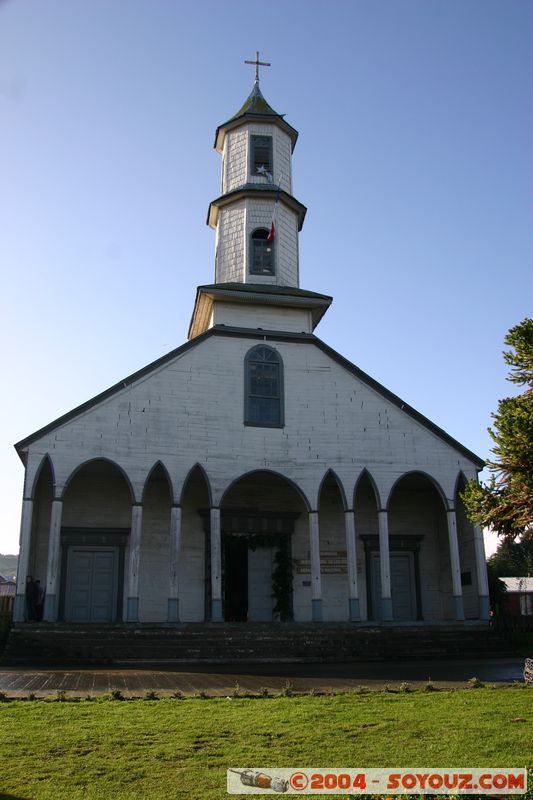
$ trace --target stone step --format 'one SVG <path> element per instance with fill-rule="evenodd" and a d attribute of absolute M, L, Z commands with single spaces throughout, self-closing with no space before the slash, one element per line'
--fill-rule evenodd
<path fill-rule="evenodd" d="M 440 628 L 357 628 L 353 626 L 320 624 L 308 625 L 185 625 L 158 628 L 151 626 L 88 626 L 27 624 L 15 626 L 12 630 L 1 662 L 6 665 L 25 664 L 101 664 L 147 661 L 218 661 L 338 661 L 407 660 L 421 657 L 439 659 L 458 657 L 471 658 L 496 655 L 502 657 L 514 654 L 507 638 L 487 628 L 444 629 Z"/>

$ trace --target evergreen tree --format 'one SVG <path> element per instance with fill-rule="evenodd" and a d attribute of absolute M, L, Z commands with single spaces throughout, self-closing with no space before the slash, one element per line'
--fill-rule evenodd
<path fill-rule="evenodd" d="M 501 577 L 524 577 L 533 576 L 533 530 L 523 534 L 520 540 L 516 542 L 504 541 L 500 543 L 495 553 L 489 558 L 488 563 L 492 568 L 496 576 Z"/>
<path fill-rule="evenodd" d="M 495 458 L 486 462 L 493 474 L 488 484 L 477 484 L 474 480 L 468 483 L 462 495 L 470 520 L 482 527 L 491 527 L 505 541 L 512 541 L 533 529 L 533 320 L 527 318 L 511 329 L 505 338 L 505 342 L 511 349 L 504 352 L 504 360 L 511 368 L 508 380 L 526 389 L 522 394 L 499 401 L 497 412 L 492 414 L 495 426 L 488 430 L 495 444 L 492 450 Z"/>

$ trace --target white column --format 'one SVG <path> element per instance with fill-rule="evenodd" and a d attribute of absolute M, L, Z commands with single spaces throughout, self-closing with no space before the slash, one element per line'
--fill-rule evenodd
<path fill-rule="evenodd" d="M 310 557 L 312 598 L 312 620 L 318 622 L 322 620 L 322 598 L 321 579 L 320 550 L 319 529 L 318 512 L 312 510 L 309 514 Z"/>
<path fill-rule="evenodd" d="M 19 545 L 19 551 L 16 594 L 13 613 L 13 622 L 23 622 L 26 618 L 26 578 L 28 571 L 31 543 L 32 520 L 33 514 L 33 499 L 24 499 L 22 506 L 21 523 Z"/>
<path fill-rule="evenodd" d="M 349 594 L 349 617 L 350 621 L 360 621 L 360 613 L 357 574 L 357 560 L 355 530 L 355 518 L 353 510 L 345 511 L 345 526 L 347 557 L 348 590 Z"/>
<path fill-rule="evenodd" d="M 63 502 L 59 499 L 54 499 L 52 503 L 48 544 L 48 553 L 46 587 L 45 602 L 44 606 L 43 619 L 49 622 L 53 622 L 57 621 L 58 611 L 58 586 L 60 563 L 60 538 Z"/>
<path fill-rule="evenodd" d="M 386 510 L 380 510 L 378 513 L 379 535 L 380 559 L 381 592 L 382 614 L 382 621 L 393 621 L 392 607 L 390 569 L 389 535 L 388 532 L 388 514 Z"/>
<path fill-rule="evenodd" d="M 181 531 L 182 511 L 180 506 L 173 506 L 171 509 L 170 526 L 170 542 L 169 565 L 169 585 L 168 612 L 167 616 L 168 622 L 179 622 L 179 569 L 181 542 Z"/>
<path fill-rule="evenodd" d="M 211 566 L 211 620 L 215 622 L 223 622 L 222 603 L 222 579 L 221 548 L 221 529 L 220 508 L 210 508 L 210 544 Z"/>
<path fill-rule="evenodd" d="M 459 551 L 457 533 L 456 514 L 454 510 L 448 510 L 447 515 L 448 532 L 453 598 L 454 604 L 455 618 L 460 621 L 464 620 L 464 609 L 461 579 L 461 573 Z"/>
<path fill-rule="evenodd" d="M 142 504 L 132 504 L 132 511 L 129 553 L 128 578 L 128 592 L 126 614 L 126 622 L 139 622 L 139 578 L 142 529 L 143 508 Z"/>
<path fill-rule="evenodd" d="M 479 601 L 479 616 L 481 620 L 489 620 L 489 597 L 488 578 L 485 554 L 482 529 L 475 525 L 473 526 L 474 534 L 474 539 L 477 577 Z"/>

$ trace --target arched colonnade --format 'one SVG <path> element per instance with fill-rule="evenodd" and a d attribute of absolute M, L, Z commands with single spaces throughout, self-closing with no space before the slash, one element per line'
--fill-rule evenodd
<path fill-rule="evenodd" d="M 365 468 L 349 480 L 327 469 L 304 489 L 297 481 L 272 470 L 260 469 L 222 478 L 196 463 L 179 482 L 159 460 L 142 479 L 133 480 L 124 467 L 103 457 L 80 464 L 59 482 L 52 457 L 47 454 L 35 472 L 23 502 L 20 563 L 15 620 L 24 621 L 24 582 L 27 574 L 38 575 L 46 588 L 44 621 L 85 621 L 89 602 L 90 621 L 165 622 L 241 619 L 256 620 L 279 617 L 306 621 L 421 622 L 488 618 L 488 588 L 481 531 L 468 523 L 458 494 L 466 478 L 458 472 L 453 489 L 444 490 L 435 477 L 419 471 L 392 476 L 378 484 Z M 268 607 L 274 575 L 284 586 Z M 279 565 L 285 552 L 285 573 Z M 283 592 L 290 593 L 290 611 Z"/>

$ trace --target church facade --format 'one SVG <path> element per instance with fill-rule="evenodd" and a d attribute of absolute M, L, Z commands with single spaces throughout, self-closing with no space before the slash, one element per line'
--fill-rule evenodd
<path fill-rule="evenodd" d="M 215 146 L 222 159 L 222 193 L 209 206 L 208 222 L 216 234 L 215 283 L 198 287 L 187 343 L 15 445 L 26 469 L 25 476 L 15 622 L 26 620 L 25 583 L 28 574 L 46 587 L 44 621 L 69 623 L 298 622 L 352 622 L 357 625 L 450 623 L 488 619 L 488 589 L 482 533 L 468 522 L 459 497 L 460 489 L 484 466 L 482 460 L 320 340 L 314 331 L 333 298 L 299 288 L 298 238 L 307 210 L 293 195 L 292 154 L 298 134 L 263 98 L 257 77 L 252 92 L 236 115 L 216 130 Z"/>

